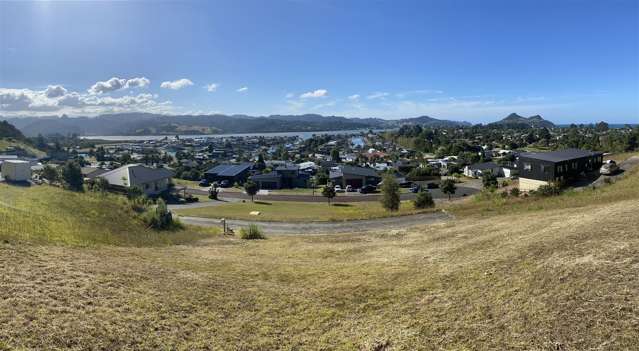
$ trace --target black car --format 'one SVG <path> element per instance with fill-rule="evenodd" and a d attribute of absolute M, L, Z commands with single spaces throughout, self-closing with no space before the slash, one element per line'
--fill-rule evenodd
<path fill-rule="evenodd" d="M 376 191 L 376 187 L 371 185 L 366 185 L 359 189 L 359 193 L 363 194 L 372 193 Z"/>
<path fill-rule="evenodd" d="M 417 192 L 421 191 L 421 186 L 418 184 L 413 185 L 409 190 L 412 193 L 419 193 Z"/>
<path fill-rule="evenodd" d="M 223 180 L 218 184 L 223 188 L 227 188 L 231 186 L 230 182 L 227 180 Z"/>
<path fill-rule="evenodd" d="M 438 183 L 430 182 L 431 183 L 427 183 L 427 189 L 434 189 L 439 188 L 439 184 Z"/>
<path fill-rule="evenodd" d="M 202 179 L 199 183 L 198 185 L 201 187 L 206 187 L 210 186 L 210 184 L 208 180 L 206 179 Z"/>

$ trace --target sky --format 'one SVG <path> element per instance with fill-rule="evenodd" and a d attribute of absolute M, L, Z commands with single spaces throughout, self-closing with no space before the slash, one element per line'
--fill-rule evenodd
<path fill-rule="evenodd" d="M 422 115 L 477 123 L 495 121 L 513 112 L 526 116 L 538 114 L 556 123 L 587 123 L 603 120 L 613 123 L 639 123 L 639 0 L 576 1 L 446 0 L 361 0 L 343 1 L 333 0 L 232 0 L 228 1 L 46 2 L 0 2 L 0 116 L 87 115 L 128 111 L 140 111 L 173 114 L 316 114 L 395 119 Z"/>

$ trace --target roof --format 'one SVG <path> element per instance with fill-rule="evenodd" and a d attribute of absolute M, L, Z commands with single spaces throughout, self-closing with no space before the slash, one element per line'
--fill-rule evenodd
<path fill-rule="evenodd" d="M 468 166 L 470 169 L 477 170 L 492 169 L 500 167 L 501 166 L 499 166 L 493 162 L 487 162 L 483 163 L 478 163 Z"/>
<path fill-rule="evenodd" d="M 299 170 L 299 166 L 297 164 L 287 163 L 289 164 L 281 165 L 276 167 L 275 170 L 280 171 L 295 171 Z"/>
<path fill-rule="evenodd" d="M 236 176 L 250 168 L 252 164 L 247 162 L 246 163 L 234 164 L 221 164 L 210 169 L 205 172 L 205 174 L 214 174 L 219 176 L 223 176 L 232 177 Z"/>
<path fill-rule="evenodd" d="M 151 182 L 172 177 L 174 173 L 169 170 L 162 168 L 152 168 L 139 164 L 129 164 L 119 168 L 106 172 L 98 176 L 98 177 L 107 179 L 111 185 L 123 185 L 134 186 L 139 184 Z M 125 177 L 128 184 L 124 184 L 125 180 L 121 177 Z"/>
<path fill-rule="evenodd" d="M 588 150 L 576 149 L 565 149 L 556 151 L 548 152 L 529 152 L 521 153 L 519 157 L 534 159 L 553 162 L 558 162 L 581 158 L 594 156 L 598 156 L 603 155 L 603 153 L 590 151 Z"/>
<path fill-rule="evenodd" d="M 359 167 L 353 166 L 343 165 L 339 166 L 339 170 L 330 170 L 330 178 L 334 178 L 343 176 L 344 174 L 348 174 L 360 176 L 371 177 L 379 177 L 379 176 L 376 170 L 371 168 Z"/>

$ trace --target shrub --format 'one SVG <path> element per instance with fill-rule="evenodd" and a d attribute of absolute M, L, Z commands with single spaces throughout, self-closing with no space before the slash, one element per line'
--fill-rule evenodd
<path fill-rule="evenodd" d="M 109 188 L 109 184 L 107 180 L 103 178 L 99 178 L 90 179 L 87 183 L 87 188 L 91 191 L 103 193 L 108 191 Z"/>
<path fill-rule="evenodd" d="M 60 172 L 64 183 L 65 188 L 70 190 L 77 191 L 83 191 L 83 177 L 80 166 L 77 162 L 71 161 L 67 161 L 62 168 Z"/>
<path fill-rule="evenodd" d="M 451 195 L 455 194 L 456 190 L 456 186 L 454 180 L 450 179 L 446 179 L 440 183 L 440 186 L 442 193 L 447 194 L 449 198 L 449 200 L 451 199 Z"/>
<path fill-rule="evenodd" d="M 497 188 L 498 186 L 498 181 L 496 175 L 494 175 L 491 171 L 487 171 L 482 174 L 482 183 L 484 188 Z"/>
<path fill-rule="evenodd" d="M 255 183 L 251 181 L 247 181 L 244 185 L 244 189 L 247 195 L 251 196 L 251 200 L 252 202 L 254 201 L 254 197 L 257 193 L 259 189 L 258 185 Z"/>
<path fill-rule="evenodd" d="M 561 193 L 561 189 L 558 185 L 554 183 L 550 183 L 550 184 L 540 186 L 535 192 L 535 196 L 536 195 L 544 197 L 559 195 Z"/>
<path fill-rule="evenodd" d="M 173 222 L 172 213 L 168 209 L 163 199 L 159 199 L 156 206 L 155 211 L 148 212 L 151 213 L 146 217 L 146 221 L 149 226 L 155 229 L 161 230 L 164 229 L 168 229 L 172 226 Z"/>
<path fill-rule="evenodd" d="M 336 196 L 336 193 L 333 184 L 329 182 L 323 187 L 322 192 L 322 196 L 326 197 L 328 201 L 329 207 L 330 205 L 330 200 Z"/>
<path fill-rule="evenodd" d="M 217 186 L 211 186 L 210 190 L 209 188 L 209 193 L 208 197 L 213 200 L 217 200 L 218 198 L 218 190 Z"/>
<path fill-rule="evenodd" d="M 510 195 L 514 197 L 519 197 L 520 193 L 520 192 L 519 188 L 515 188 L 517 187 L 510 189 Z"/>
<path fill-rule="evenodd" d="M 265 239 L 265 237 L 262 231 L 258 226 L 254 224 L 250 224 L 247 228 L 241 228 L 240 231 L 240 238 L 243 239 L 248 240 Z"/>
<path fill-rule="evenodd" d="M 42 173 L 42 177 L 52 183 L 58 181 L 59 177 L 59 173 L 58 172 L 55 168 L 50 165 L 46 165 L 43 169 Z"/>
<path fill-rule="evenodd" d="M 414 201 L 414 207 L 417 209 L 422 209 L 427 208 L 434 207 L 435 204 L 431 194 L 427 191 L 420 191 L 417 195 L 416 199 Z"/>
<path fill-rule="evenodd" d="M 381 189 L 382 195 L 381 201 L 382 205 L 386 210 L 393 211 L 398 211 L 400 204 L 400 190 L 399 185 L 395 179 L 392 175 L 384 175 L 383 181 Z"/>

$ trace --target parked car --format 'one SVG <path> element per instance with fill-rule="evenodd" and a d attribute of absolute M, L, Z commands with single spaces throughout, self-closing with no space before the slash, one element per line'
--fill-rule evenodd
<path fill-rule="evenodd" d="M 409 181 L 407 181 L 399 183 L 399 186 L 403 188 L 409 188 L 411 187 L 413 183 Z"/>
<path fill-rule="evenodd" d="M 351 186 L 351 185 L 347 185 L 345 189 L 346 192 L 352 192 L 356 190 Z"/>
<path fill-rule="evenodd" d="M 227 180 L 223 180 L 218 184 L 223 188 L 227 188 L 231 186 L 230 182 Z"/>
<path fill-rule="evenodd" d="M 439 184 L 434 182 L 430 182 L 428 183 L 427 184 L 427 189 L 434 189 L 439 188 Z"/>
<path fill-rule="evenodd" d="M 415 184 L 408 190 L 412 193 L 417 193 L 421 190 L 421 186 L 419 184 Z"/>
<path fill-rule="evenodd" d="M 338 185 L 334 186 L 335 193 L 336 192 L 342 192 L 344 191 L 341 187 L 340 185 Z"/>
<path fill-rule="evenodd" d="M 203 179 L 199 182 L 199 186 L 202 187 L 209 187 L 210 185 L 209 181 L 207 179 Z"/>
<path fill-rule="evenodd" d="M 371 185 L 367 185 L 359 189 L 359 192 L 363 194 L 371 193 L 375 192 L 376 188 L 376 187 Z"/>
<path fill-rule="evenodd" d="M 618 166 L 614 160 L 609 160 L 601 166 L 600 170 L 600 174 L 605 175 L 612 175 L 616 173 L 620 170 Z"/>

